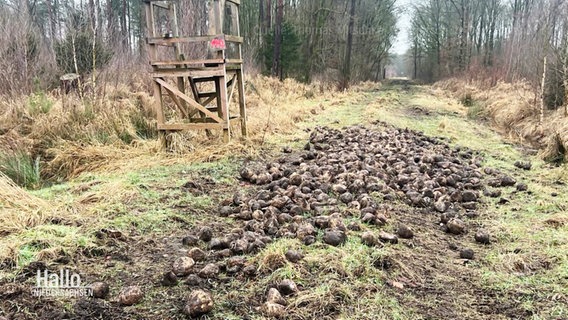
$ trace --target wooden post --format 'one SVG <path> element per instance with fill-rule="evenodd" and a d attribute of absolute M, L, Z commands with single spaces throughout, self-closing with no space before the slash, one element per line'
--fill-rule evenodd
<path fill-rule="evenodd" d="M 565 42 L 565 47 L 563 63 L 563 74 L 564 94 L 564 116 L 568 118 L 568 34 L 567 34 Z"/>
<path fill-rule="evenodd" d="M 543 122 L 544 124 L 545 103 L 545 87 L 546 83 L 547 65 L 547 56 L 544 57 L 543 66 L 543 71 L 541 83 L 540 102 L 540 114 L 539 123 L 542 130 Z"/>
<path fill-rule="evenodd" d="M 153 80 L 154 95 L 155 103 L 155 109 L 157 117 L 158 133 L 161 144 L 164 149 L 168 148 L 167 147 L 166 134 L 167 133 L 159 129 L 161 125 L 165 124 L 165 118 L 164 114 L 163 105 L 162 90 L 160 84 Z"/>
<path fill-rule="evenodd" d="M 247 121 L 246 106 L 245 95 L 244 80 L 242 66 L 241 69 L 237 70 L 237 74 L 239 102 L 240 115 L 241 129 L 242 136 L 246 138 L 248 136 L 247 131 Z"/>
<path fill-rule="evenodd" d="M 177 17 L 176 6 L 174 2 L 169 2 L 169 18 L 173 23 L 172 29 L 173 37 L 179 37 L 179 30 L 178 26 Z M 182 93 L 186 93 L 186 89 L 185 81 L 184 77 L 177 77 L 177 87 Z M 179 60 L 183 60 L 183 55 L 180 47 L 180 43 L 174 43 L 175 53 L 175 59 Z M 186 113 L 188 113 L 187 107 L 187 103 L 182 100 L 181 103 L 183 108 L 185 109 Z M 183 68 L 183 66 L 179 65 L 175 68 Z"/>

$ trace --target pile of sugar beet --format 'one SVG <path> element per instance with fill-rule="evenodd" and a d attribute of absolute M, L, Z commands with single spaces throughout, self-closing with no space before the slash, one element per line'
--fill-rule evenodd
<path fill-rule="evenodd" d="M 307 246 L 319 241 L 334 246 L 340 246 L 350 237 L 357 237 L 363 243 L 372 247 L 415 237 L 413 228 L 403 224 L 398 225 L 393 234 L 380 229 L 397 211 L 389 212 L 397 202 L 404 202 L 414 208 L 416 214 L 434 214 L 439 216 L 440 225 L 445 232 L 457 235 L 466 233 L 466 219 L 477 216 L 476 211 L 486 197 L 501 198 L 501 187 L 516 187 L 519 192 L 528 190 L 526 185 L 494 169 L 482 167 L 482 156 L 473 150 L 450 146 L 441 139 L 427 136 L 420 132 L 392 127 L 379 122 L 375 128 L 355 126 L 339 130 L 316 126 L 302 152 L 285 147 L 280 158 L 268 163 L 250 162 L 241 169 L 240 176 L 244 182 L 259 186 L 248 190 L 248 194 L 241 190 L 221 205 L 218 212 L 220 216 L 229 217 L 242 221 L 241 227 L 217 236 L 210 227 L 203 227 L 184 239 L 184 244 L 191 246 L 188 257 L 179 258 L 174 264 L 173 271 L 164 276 L 164 282 L 175 281 L 177 276 L 188 276 L 188 282 L 198 285 L 202 279 L 217 277 L 220 272 L 230 276 L 253 276 L 257 268 L 242 255 L 256 253 L 276 238 L 297 238 Z M 285 297 L 299 290 L 291 280 L 285 280 L 268 289 L 265 302 L 260 309 L 267 316 L 278 316 L 284 313 Z M 204 291 L 198 291 L 187 301 L 185 312 L 193 316 L 210 311 L 213 307 L 212 298 Z M 482 229 L 471 232 L 476 241 L 483 244 L 490 244 L 490 235 Z M 303 258 L 301 253 L 291 250 L 285 254 L 288 260 L 294 263 Z M 204 240 L 216 264 L 206 260 L 206 252 L 198 247 Z M 473 252 L 469 248 L 459 254 L 465 259 L 473 259 Z M 530 169 L 530 165 L 521 164 L 523 168 Z M 366 228 L 361 225 L 376 226 Z"/>

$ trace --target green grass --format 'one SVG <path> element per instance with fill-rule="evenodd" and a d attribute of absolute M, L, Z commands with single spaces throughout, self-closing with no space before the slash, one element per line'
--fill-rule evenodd
<path fill-rule="evenodd" d="M 40 114 L 46 114 L 50 111 L 54 104 L 54 102 L 49 98 L 45 92 L 40 91 L 36 93 L 31 94 L 28 98 L 28 110 L 31 116 L 36 116 Z"/>
<path fill-rule="evenodd" d="M 67 254 L 72 254 L 76 251 L 94 247 L 94 237 L 86 232 L 80 227 L 46 224 L 30 229 L 19 235 L 25 242 L 19 248 L 17 262 L 19 267 L 24 267 L 33 261 L 43 258 L 52 258 Z"/>
<path fill-rule="evenodd" d="M 329 310 L 338 309 L 338 319 L 415 319 L 416 317 L 411 310 L 403 306 L 385 290 L 384 280 L 386 276 L 383 271 L 374 267 L 373 262 L 380 256 L 386 254 L 387 248 L 383 249 L 369 247 L 362 244 L 359 236 L 352 232 L 346 243 L 338 247 L 328 246 L 319 241 L 315 244 L 310 246 L 303 246 L 298 239 L 279 239 L 271 244 L 252 259 L 259 265 L 259 269 L 263 274 L 259 284 L 250 289 L 249 294 L 259 294 L 258 290 L 286 279 L 290 279 L 303 289 L 293 300 L 293 306 L 290 310 L 296 315 L 307 317 L 321 317 Z M 301 251 L 306 257 L 297 264 L 287 262 L 284 257 L 285 252 L 290 249 Z M 270 267 L 269 261 L 279 261 L 284 262 L 282 266 L 273 271 Z"/>
<path fill-rule="evenodd" d="M 0 171 L 1 171 L 18 185 L 28 189 L 35 189 L 41 187 L 40 160 L 39 156 L 34 159 L 30 154 L 19 151 L 0 151 Z"/>

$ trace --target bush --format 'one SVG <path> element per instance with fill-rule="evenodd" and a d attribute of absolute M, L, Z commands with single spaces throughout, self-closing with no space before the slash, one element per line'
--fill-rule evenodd
<path fill-rule="evenodd" d="M 486 114 L 485 109 L 483 105 L 479 103 L 475 103 L 470 106 L 469 107 L 467 111 L 467 117 L 470 119 L 484 119 L 486 118 Z"/>
<path fill-rule="evenodd" d="M 18 151 L 17 151 L 0 154 L 0 170 L 18 185 L 30 189 L 35 189 L 41 187 L 40 166 L 40 160 L 39 156 L 35 159 L 30 155 L 24 152 Z"/>
<path fill-rule="evenodd" d="M 147 139 L 145 140 L 153 139 L 157 138 L 158 132 L 155 124 L 151 120 L 147 118 L 141 113 L 134 113 L 131 117 L 132 124 L 136 131 L 136 134 L 142 139 Z"/>
<path fill-rule="evenodd" d="M 472 107 L 474 103 L 474 101 L 471 93 L 469 92 L 468 91 L 460 100 L 461 104 L 467 107 Z"/>
<path fill-rule="evenodd" d="M 48 114 L 54 104 L 44 92 L 39 92 L 32 94 L 28 97 L 28 109 L 31 116 L 42 114 Z"/>
<path fill-rule="evenodd" d="M 87 32 L 81 32 L 77 33 L 69 33 L 65 39 L 55 44 L 54 48 L 55 50 L 57 65 L 66 73 L 75 73 L 84 74 L 92 71 L 93 63 L 93 35 Z M 112 51 L 106 47 L 98 40 L 96 40 L 94 52 L 96 61 L 96 67 L 98 68 L 102 67 L 108 63 L 112 56 Z M 77 61 L 77 71 L 75 68 L 75 57 Z"/>
<path fill-rule="evenodd" d="M 301 40 L 291 23 L 284 22 L 282 26 L 282 41 L 280 62 L 281 66 L 281 70 L 283 78 L 293 77 L 301 79 L 306 78 L 306 73 L 307 71 L 300 57 L 300 52 Z M 267 74 L 270 74 L 273 60 L 274 48 L 275 33 L 273 29 L 270 33 L 266 35 L 264 48 L 262 48 L 262 55 L 264 59 L 265 69 Z"/>

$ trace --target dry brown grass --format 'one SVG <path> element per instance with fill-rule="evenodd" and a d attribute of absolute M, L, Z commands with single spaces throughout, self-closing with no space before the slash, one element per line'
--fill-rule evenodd
<path fill-rule="evenodd" d="M 208 138 L 203 132 L 185 132 L 168 135 L 169 147 L 168 154 L 162 151 L 156 137 L 154 99 L 146 92 L 131 92 L 129 87 L 123 86 L 109 87 L 93 101 L 88 97 L 82 100 L 73 94 L 64 98 L 56 91 L 47 95 L 43 94 L 0 102 L 0 138 L 3 148 L 17 149 L 35 156 L 40 155 L 42 160 L 42 176 L 47 178 L 68 179 L 87 172 L 118 169 L 135 165 L 153 165 L 175 161 L 210 161 L 226 155 L 235 154 L 255 155 L 258 146 L 263 145 L 273 135 L 292 133 L 296 129 L 296 125 L 314 112 L 310 100 L 316 96 L 324 98 L 334 95 L 331 87 L 318 83 L 307 85 L 291 80 L 280 81 L 262 76 L 253 76 L 247 79 L 246 88 L 249 139 L 245 141 L 237 139 L 227 145 L 219 141 L 219 132 Z M 233 128 L 235 139 L 240 136 L 240 128 Z M 235 93 L 232 104 L 233 108 L 237 106 Z"/>
<path fill-rule="evenodd" d="M 563 114 L 563 110 L 551 111 L 546 113 L 544 126 L 539 125 L 539 109 L 535 101 L 535 94 L 530 85 L 524 82 L 518 82 L 513 84 L 500 82 L 495 87 L 488 87 L 482 83 L 470 82 L 459 79 L 450 79 L 437 83 L 434 88 L 443 90 L 439 94 L 449 93 L 453 97 L 463 101 L 466 97 L 471 97 L 472 101 L 482 107 L 484 112 L 491 120 L 494 126 L 510 139 L 522 143 L 535 144 L 541 148 L 541 158 L 550 159 L 557 157 L 567 156 L 565 151 L 568 146 L 568 118 Z"/>
<path fill-rule="evenodd" d="M 41 223 L 53 208 L 45 201 L 31 195 L 19 187 L 7 176 L 0 172 L 0 235 L 5 235 L 18 230 Z"/>

